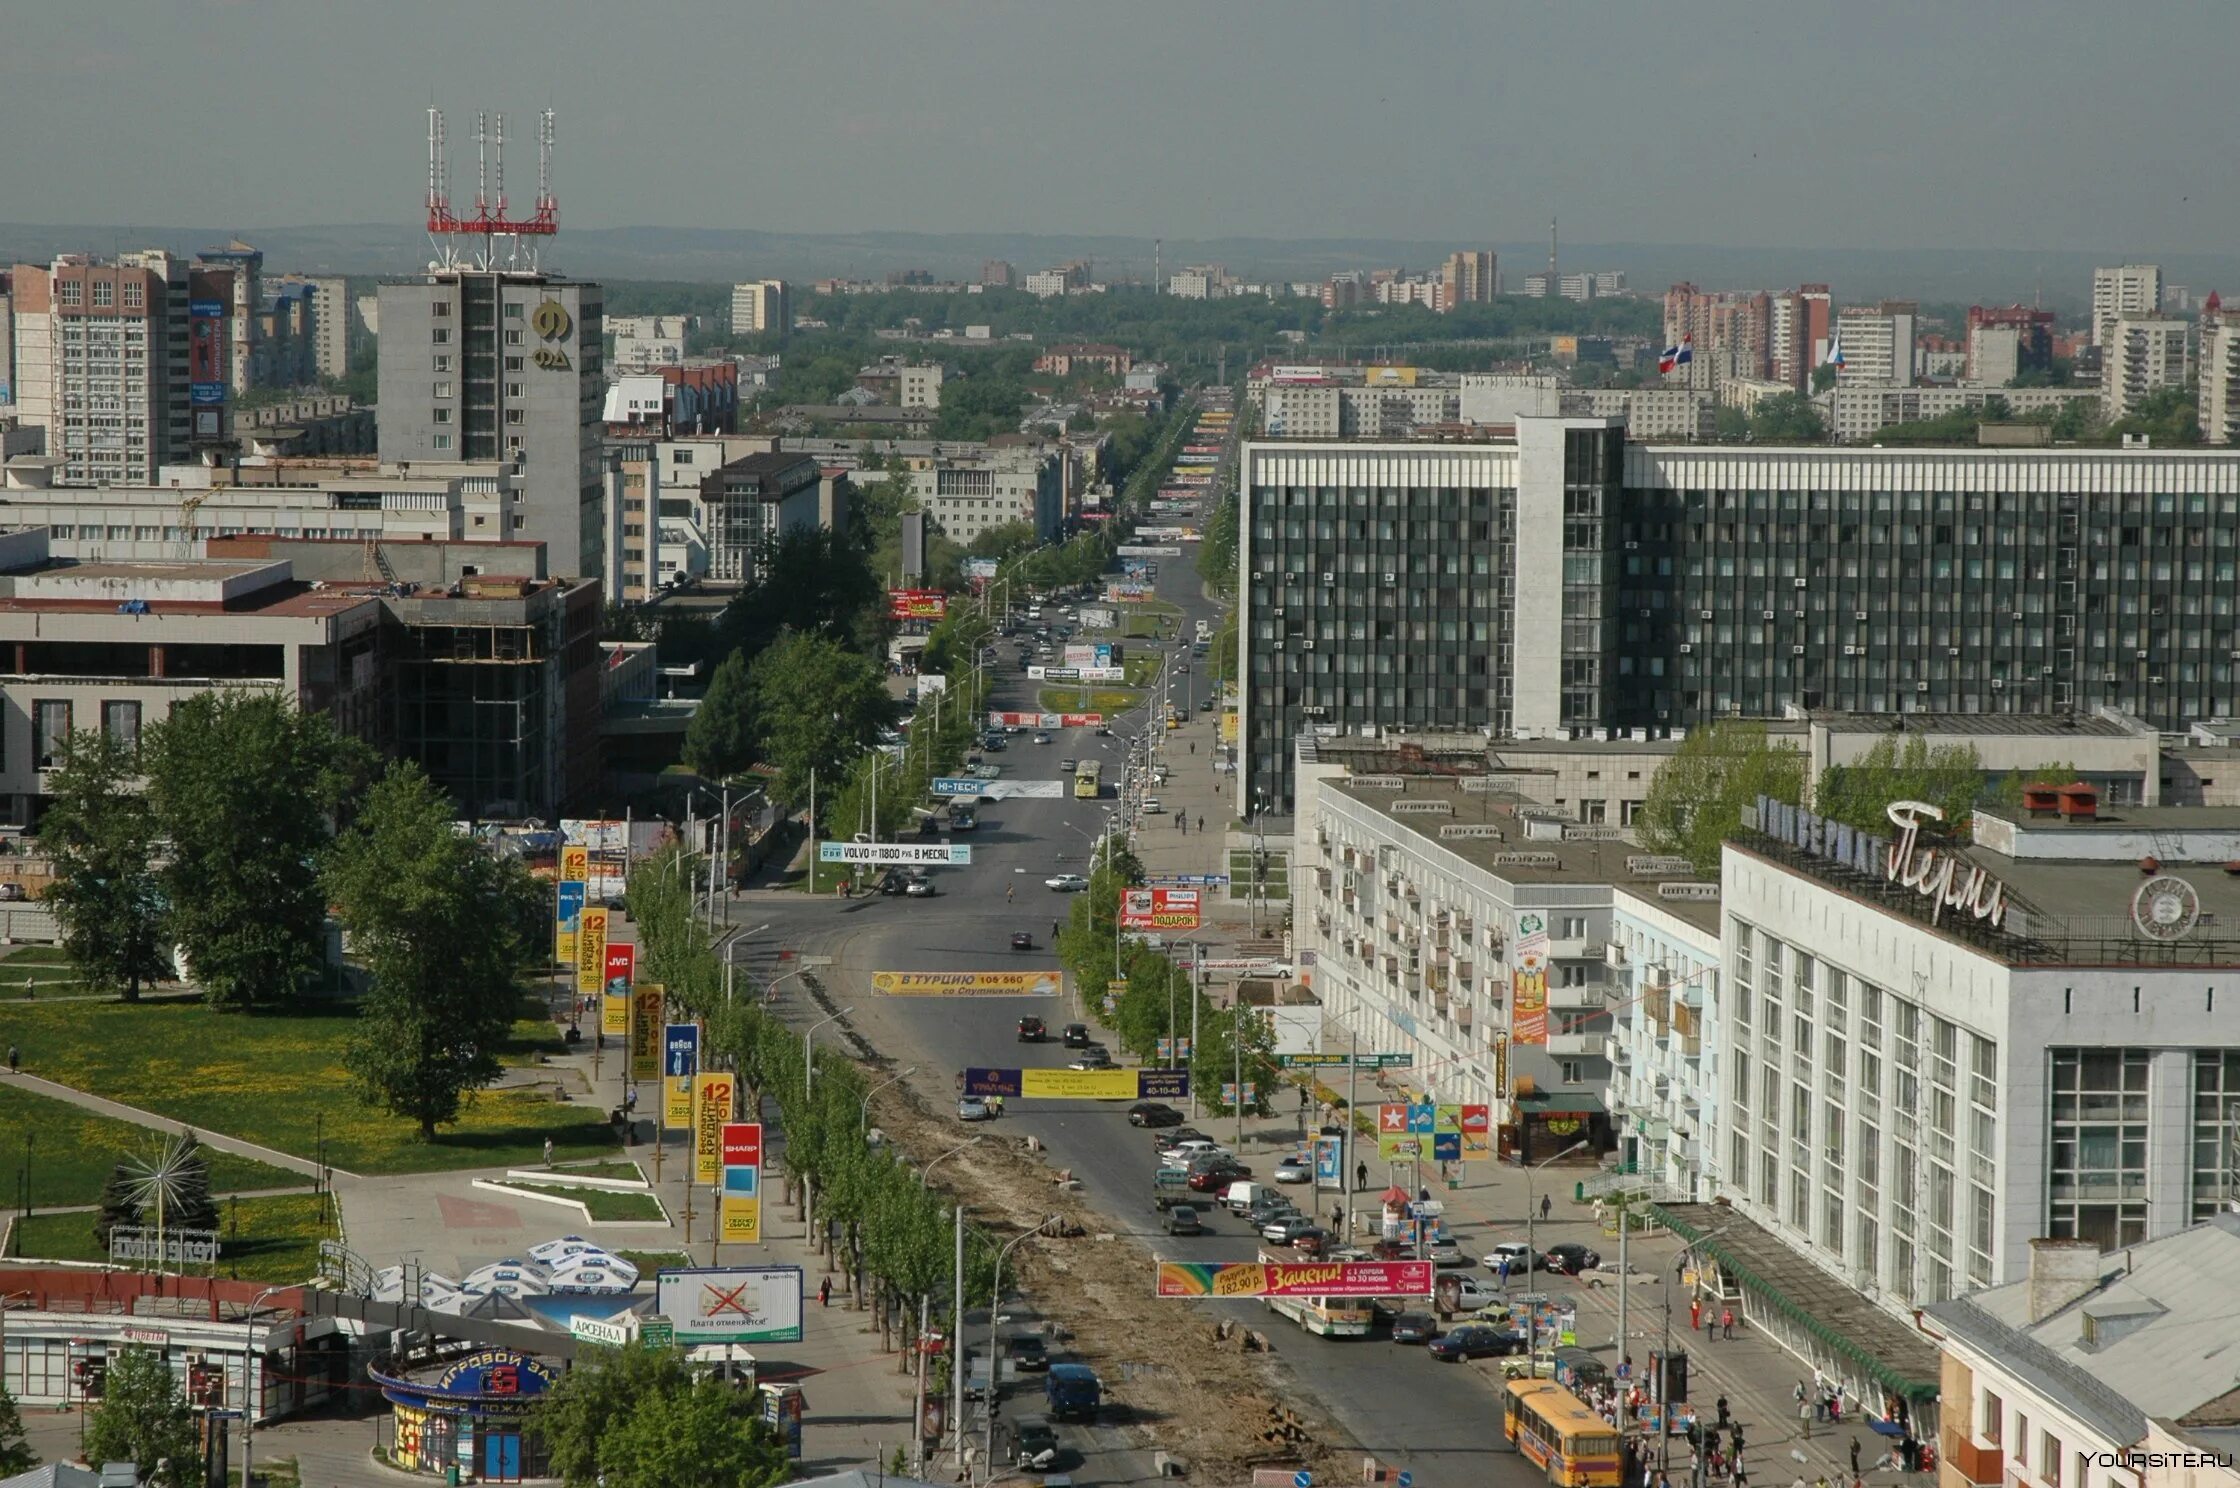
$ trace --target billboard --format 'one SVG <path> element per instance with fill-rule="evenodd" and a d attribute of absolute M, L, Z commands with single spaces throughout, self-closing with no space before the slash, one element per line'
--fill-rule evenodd
<path fill-rule="evenodd" d="M 1284 1263 L 1258 1262 L 1161 1262 L 1158 1268 L 1154 1295 L 1163 1298 L 1340 1297 L 1432 1296 L 1435 1266 L 1426 1261 Z"/>
<path fill-rule="evenodd" d="M 577 844 L 563 845 L 561 852 L 561 879 L 563 883 L 585 884 L 589 876 L 589 850 L 587 846 Z"/>
<path fill-rule="evenodd" d="M 1061 659 L 1064 665 L 1071 667 L 1110 667 L 1115 665 L 1114 646 L 1108 642 L 1092 643 L 1070 643 L 1064 646 L 1061 652 Z"/>
<path fill-rule="evenodd" d="M 1092 1070 L 968 1067 L 964 1070 L 966 1095 L 1063 1099 L 1119 1100 L 1180 1099 L 1189 1097 L 1188 1072 L 1182 1069 Z"/>
<path fill-rule="evenodd" d="M 1030 666 L 1027 673 L 1030 680 L 1041 680 L 1053 682 L 1104 682 L 1117 683 L 1125 681 L 1125 668 L 1110 666 Z"/>
<path fill-rule="evenodd" d="M 720 1179 L 722 1165 L 722 1129 L 731 1119 L 735 1086 L 734 1077 L 729 1073 L 700 1073 L 694 1077 L 693 1123 L 692 1128 L 695 1181 L 713 1184 Z"/>
<path fill-rule="evenodd" d="M 635 988 L 630 995 L 629 1046 L 629 1071 L 632 1082 L 648 1082 L 659 1078 L 663 1067 L 662 1015 L 665 989 L 659 984 L 649 983 Z"/>
<path fill-rule="evenodd" d="M 996 577 L 1000 560 L 990 557 L 968 557 L 963 560 L 962 571 L 967 577 L 977 579 L 992 579 Z"/>
<path fill-rule="evenodd" d="M 603 963 L 602 1032 L 614 1036 L 624 1036 L 628 1033 L 631 1007 L 630 993 L 634 972 L 635 948 L 633 944 L 607 945 Z"/>
<path fill-rule="evenodd" d="M 1111 610 L 1093 607 L 1083 607 L 1077 611 L 1079 622 L 1084 628 L 1097 629 L 1111 629 L 1117 627 L 1117 618 Z"/>
<path fill-rule="evenodd" d="M 820 862 L 875 865 L 925 865 L 936 866 L 969 865 L 973 859 L 971 846 L 936 843 L 863 843 L 824 841 L 819 844 Z"/>
<path fill-rule="evenodd" d="M 1483 1161 L 1492 1158 L 1490 1106 L 1485 1104 L 1465 1104 L 1460 1107 L 1461 1161 Z"/>
<path fill-rule="evenodd" d="M 724 1167 L 761 1167 L 763 1148 L 763 1128 L 760 1122 L 728 1122 L 721 1128 L 721 1159 Z"/>
<path fill-rule="evenodd" d="M 986 782 L 976 777 L 936 777 L 929 782 L 930 793 L 935 796 L 948 797 L 975 797 L 983 793 Z"/>
<path fill-rule="evenodd" d="M 889 618 L 897 620 L 940 620 L 946 615 L 948 598 L 945 592 L 938 590 L 910 589 L 889 590 Z"/>
<path fill-rule="evenodd" d="M 1169 930 L 1194 930 L 1202 925 L 1201 895 L 1197 889 L 1138 888 L 1124 891 L 1120 915 L 1122 929 Z"/>
<path fill-rule="evenodd" d="M 1053 729 L 1102 726 L 1106 720 L 1101 713 L 1047 713 L 992 711 L 988 714 L 989 725 L 1000 727 Z"/>
<path fill-rule="evenodd" d="M 600 994 L 604 991 L 609 910 L 587 906 L 580 914 L 576 941 L 577 993 L 585 996 Z"/>
<path fill-rule="evenodd" d="M 1146 602 L 1153 598 L 1152 587 L 1146 583 L 1123 581 L 1111 581 L 1104 586 L 1104 597 L 1107 602 L 1132 604 Z"/>
<path fill-rule="evenodd" d="M 1547 976 L 1549 940 L 1542 915 L 1528 912 L 1518 915 L 1512 976 L 1512 1042 L 1545 1046 L 1548 1037 Z"/>
<path fill-rule="evenodd" d="M 1061 988 L 1062 973 L 1056 970 L 1017 971 L 993 970 L 952 972 L 914 971 L 875 971 L 871 977 L 874 993 L 889 996 L 1027 996 L 1044 997 L 1057 996 Z"/>
<path fill-rule="evenodd" d="M 742 1268 L 701 1268 L 661 1271 L 656 1278 L 658 1312 L 672 1322 L 679 1343 L 788 1343 L 802 1341 L 802 1270 L 794 1265 Z"/>
<path fill-rule="evenodd" d="M 554 961 L 561 966 L 575 963 L 577 938 L 581 917 L 586 901 L 585 886 L 581 881 L 563 882 L 557 885 L 555 920 Z"/>
<path fill-rule="evenodd" d="M 691 1128 L 692 1080 L 697 1072 L 700 1030 L 695 1023 L 673 1023 L 665 1025 L 663 1045 L 663 1093 L 662 1125 L 664 1130 L 685 1131 Z"/>
<path fill-rule="evenodd" d="M 1182 550 L 1176 546 L 1126 544 L 1119 546 L 1116 550 L 1117 554 L 1124 558 L 1135 557 L 1149 558 L 1172 557 L 1180 557 Z"/>

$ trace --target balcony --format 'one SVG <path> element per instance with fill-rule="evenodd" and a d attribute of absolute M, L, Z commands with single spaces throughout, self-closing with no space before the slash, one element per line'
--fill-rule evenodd
<path fill-rule="evenodd" d="M 1603 1057 L 1607 1036 L 1602 1034 L 1553 1032 L 1548 1036 L 1547 1049 L 1552 1056 L 1588 1057 Z"/>
<path fill-rule="evenodd" d="M 1606 1005 L 1606 989 L 1600 985 L 1588 986 L 1552 987 L 1547 992 L 1549 1006 L 1553 1009 L 1575 1011 L 1602 1011 Z"/>
<path fill-rule="evenodd" d="M 1605 951 L 1606 965 L 1615 970 L 1624 970 L 1629 963 L 1624 947 L 1613 943 L 1606 946 Z"/>
<path fill-rule="evenodd" d="M 1608 949 L 1606 943 L 1597 939 L 1581 938 L 1551 939 L 1549 955 L 1555 961 L 1578 960 L 1605 961 Z"/>
<path fill-rule="evenodd" d="M 1605 1037 L 1603 1055 L 1615 1068 L 1630 1069 L 1633 1062 L 1630 1045 L 1614 1035 Z"/>
<path fill-rule="evenodd" d="M 1957 1424 L 1947 1424 L 1942 1434 L 1943 1462 L 1966 1482 L 1993 1488 L 2003 1482 L 2003 1452 L 1998 1446 L 1979 1446 L 1970 1441 L 1967 1432 Z"/>
<path fill-rule="evenodd" d="M 1453 1015 L 1456 1023 L 1459 1028 L 1466 1031 L 1471 1028 L 1473 1021 L 1473 1013 L 1471 1004 L 1465 1000 L 1455 1006 Z"/>

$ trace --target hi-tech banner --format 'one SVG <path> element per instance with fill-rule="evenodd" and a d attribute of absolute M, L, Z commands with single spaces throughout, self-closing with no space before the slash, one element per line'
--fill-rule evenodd
<path fill-rule="evenodd" d="M 872 975 L 873 991 L 879 995 L 956 997 L 961 996 L 1054 997 L 1060 992 L 1062 973 L 1055 970 L 1031 971 L 990 971 L 950 972 L 906 971 L 878 971 Z"/>
<path fill-rule="evenodd" d="M 596 995 L 604 993 L 609 911 L 598 907 L 587 907 L 580 912 L 576 942 L 577 990 L 580 995 Z"/>
<path fill-rule="evenodd" d="M 1162 1298 L 1222 1299 L 1260 1297 L 1429 1297 L 1433 1291 L 1434 1267 L 1430 1261 L 1269 1263 L 1259 1262 L 1160 1262 L 1154 1294 Z"/>
<path fill-rule="evenodd" d="M 735 1083 L 733 1075 L 721 1072 L 698 1074 L 694 1080 L 693 1147 L 695 1181 L 714 1185 L 721 1177 L 723 1146 L 722 1139 L 723 1127 L 731 1120 Z"/>
<path fill-rule="evenodd" d="M 648 983 L 635 988 L 630 995 L 629 1062 L 630 1079 L 635 1082 L 647 1082 L 659 1079 L 663 1066 L 662 1016 L 665 990 L 660 984 Z"/>
<path fill-rule="evenodd" d="M 1197 889 L 1144 888 L 1124 890 L 1120 915 L 1121 928 L 1129 930 L 1192 930 L 1200 928 L 1202 921 L 1201 895 Z"/>
<path fill-rule="evenodd" d="M 692 1083 L 698 1067 L 699 1027 L 690 1023 L 665 1024 L 663 1047 L 663 1100 L 662 1125 L 665 1130 L 688 1131 L 692 1123 Z"/>

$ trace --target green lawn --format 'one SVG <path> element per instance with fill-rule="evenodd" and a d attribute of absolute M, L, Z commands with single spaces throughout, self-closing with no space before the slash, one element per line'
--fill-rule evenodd
<path fill-rule="evenodd" d="M 547 1193 L 583 1203 L 593 1221 L 661 1221 L 667 1217 L 657 1200 L 649 1193 L 621 1193 L 579 1185 L 523 1180 L 505 1180 L 494 1185 L 519 1191 Z"/>
<path fill-rule="evenodd" d="M 1091 689 L 1087 691 L 1085 707 L 1083 690 L 1077 687 L 1053 686 L 1043 688 L 1039 694 L 1038 705 L 1041 711 L 1062 713 L 1083 711 L 1103 714 L 1108 718 L 1132 708 L 1140 699 L 1138 693 L 1105 689 Z"/>
<path fill-rule="evenodd" d="M 105 1180 L 117 1161 L 133 1156 L 153 1156 L 167 1139 L 163 1132 L 104 1117 L 0 1080 L 0 1165 L 10 1183 L 23 1166 L 28 1135 L 33 1207 L 97 1203 Z M 213 1192 L 308 1186 L 308 1178 L 267 1164 L 208 1149 Z"/>
<path fill-rule="evenodd" d="M 0 998 L 10 999 L 29 996 L 79 993 L 84 990 L 64 953 L 58 947 L 24 946 L 0 960 Z"/>
<path fill-rule="evenodd" d="M 221 1276 L 272 1283 L 301 1282 L 317 1275 L 317 1242 L 335 1237 L 330 1198 L 307 1194 L 228 1200 L 220 1204 L 221 1257 L 216 1272 Z M 15 1228 L 15 1253 L 21 1257 L 49 1260 L 106 1261 L 94 1238 L 94 1214 L 88 1210 L 54 1214 L 37 1214 Z"/>
<path fill-rule="evenodd" d="M 635 1162 L 623 1160 L 559 1164 L 557 1171 L 564 1177 L 588 1177 L 631 1182 L 645 1182 L 645 1175 Z"/>
<path fill-rule="evenodd" d="M 457 1126 L 442 1128 L 435 1143 L 421 1143 L 415 1125 L 365 1103 L 342 1063 L 342 1049 L 355 1021 L 349 1005 L 322 1005 L 286 1015 L 218 1014 L 195 1000 L 181 998 L 138 1003 L 0 1004 L 0 1041 L 20 1046 L 25 1071 L 165 1115 L 197 1129 L 227 1133 L 311 1159 L 323 1135 L 327 1162 L 345 1171 L 372 1174 L 542 1162 L 542 1143 L 550 1136 L 562 1158 L 605 1158 L 619 1146 L 602 1110 L 586 1099 L 557 1104 L 546 1092 L 483 1093 L 471 1101 Z M 501 1054 L 510 1063 L 526 1062 L 542 1047 L 559 1047 L 555 1029 L 540 1018 L 519 1023 Z"/>
<path fill-rule="evenodd" d="M 638 1267 L 642 1280 L 650 1280 L 662 1269 L 686 1268 L 697 1264 L 691 1256 L 681 1249 L 646 1250 L 623 1248 L 615 1248 L 609 1253 Z"/>
<path fill-rule="evenodd" d="M 1228 889 L 1228 897 L 1233 900 L 1248 900 L 1252 898 L 1253 870 L 1253 853 L 1248 849 L 1234 849 L 1229 853 L 1231 882 Z M 1270 850 L 1268 854 L 1267 874 L 1262 896 L 1267 901 L 1286 900 L 1290 897 L 1288 879 L 1288 854 Z"/>

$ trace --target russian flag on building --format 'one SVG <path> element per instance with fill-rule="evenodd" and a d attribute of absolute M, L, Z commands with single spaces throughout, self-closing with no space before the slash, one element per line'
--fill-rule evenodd
<path fill-rule="evenodd" d="M 1841 369 L 1845 367 L 1846 361 L 1840 343 L 1840 336 L 1836 336 L 1831 343 L 1825 364 L 1834 368 Z"/>
<path fill-rule="evenodd" d="M 1679 366 L 1692 362 L 1692 333 L 1683 336 L 1677 345 L 1669 346 L 1661 353 L 1659 361 L 1659 372 L 1669 373 Z"/>

